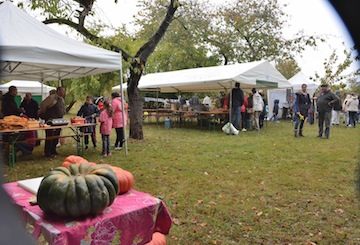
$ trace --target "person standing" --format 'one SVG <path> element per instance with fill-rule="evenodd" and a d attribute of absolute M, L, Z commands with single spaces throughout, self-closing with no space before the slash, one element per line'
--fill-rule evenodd
<path fill-rule="evenodd" d="M 13 115 L 20 116 L 23 114 L 23 110 L 17 106 L 15 99 L 15 97 L 17 94 L 17 88 L 14 86 L 10 86 L 7 93 L 3 95 L 2 100 L 2 112 L 4 117 L 6 116 Z"/>
<path fill-rule="evenodd" d="M 319 133 L 317 137 L 321 138 L 323 135 L 324 132 L 325 134 L 325 138 L 328 139 L 330 134 L 330 129 L 331 113 L 333 105 L 339 101 L 338 97 L 328 89 L 328 84 L 322 84 L 321 87 L 321 92 L 317 99 L 318 121 Z M 324 130 L 324 123 L 325 125 L 325 133 Z"/>
<path fill-rule="evenodd" d="M 65 114 L 65 104 L 64 100 L 65 94 L 65 89 L 62 87 L 58 87 L 55 94 L 50 95 L 43 101 L 40 104 L 39 116 L 46 121 L 53 119 L 59 118 L 63 118 Z M 46 138 L 55 137 L 45 141 L 45 145 L 44 152 L 46 157 L 50 157 L 58 154 L 56 151 L 56 146 L 58 142 L 58 138 L 61 132 L 61 129 L 45 129 L 46 134 Z"/>
<path fill-rule="evenodd" d="M 342 111 L 342 104 L 341 106 L 340 96 L 339 92 L 336 92 L 336 94 L 339 98 L 339 101 L 335 103 L 332 110 L 332 114 L 331 125 L 335 125 L 339 126 L 340 114 L 341 109 Z"/>
<path fill-rule="evenodd" d="M 248 120 L 247 114 L 248 100 L 246 96 L 244 96 L 244 101 L 242 106 L 241 107 L 241 119 L 242 131 L 245 132 L 247 131 L 247 118 Z"/>
<path fill-rule="evenodd" d="M 110 135 L 113 124 L 113 116 L 114 114 L 113 109 L 110 104 L 106 99 L 103 103 L 103 109 L 101 113 L 100 114 L 99 120 L 100 124 L 100 132 L 102 139 L 102 155 L 106 157 L 111 155 L 110 148 Z"/>
<path fill-rule="evenodd" d="M 24 113 L 27 117 L 36 119 L 40 118 L 38 116 L 39 105 L 38 102 L 33 99 L 31 93 L 26 93 L 24 98 L 21 104 L 20 103 L 20 107 L 24 112 Z"/>
<path fill-rule="evenodd" d="M 124 114 L 125 118 L 123 118 L 122 112 L 122 103 L 124 103 L 124 102 L 120 96 L 119 93 L 115 92 L 110 96 L 112 96 L 111 107 L 112 105 L 113 113 L 113 122 L 112 127 L 115 128 L 116 132 L 115 150 L 122 150 L 122 148 L 124 140 L 123 127 L 126 127 L 127 118 L 127 114 L 125 110 Z M 125 103 L 124 105 L 124 110 L 125 108 Z"/>
<path fill-rule="evenodd" d="M 255 88 L 252 89 L 253 97 L 252 96 L 253 104 L 253 110 L 255 122 L 255 128 L 258 132 L 260 129 L 260 115 L 262 112 L 264 108 L 264 102 L 262 96 L 257 92 Z"/>
<path fill-rule="evenodd" d="M 351 94 L 350 94 L 346 95 L 346 96 L 342 105 L 343 117 L 343 123 L 347 124 L 346 125 L 346 128 L 349 124 L 349 117 L 347 107 L 347 103 L 351 98 Z"/>
<path fill-rule="evenodd" d="M 279 122 L 277 116 L 279 112 L 279 101 L 280 100 L 276 99 L 274 101 L 273 111 L 272 109 L 273 114 L 269 120 L 269 121 L 273 121 L 271 120 L 274 119 L 274 123 L 278 123 Z"/>
<path fill-rule="evenodd" d="M 94 124 L 96 123 L 96 119 L 100 114 L 98 107 L 94 104 L 93 103 L 93 97 L 89 95 L 88 95 L 85 102 L 81 107 L 77 114 L 77 116 L 79 116 L 85 118 L 85 123 L 89 123 Z M 95 130 L 96 126 L 90 126 L 88 127 L 83 127 L 82 129 L 84 133 L 90 133 L 92 142 L 95 149 L 97 147 L 96 142 L 97 144 L 96 137 L 96 132 Z M 85 134 L 84 138 L 85 146 L 85 150 L 89 149 L 88 148 L 89 140 L 89 135 Z"/>
<path fill-rule="evenodd" d="M 259 93 L 263 100 L 263 109 L 261 113 L 260 112 L 259 122 L 260 128 L 263 128 L 264 124 L 264 121 L 268 114 L 268 110 L 267 101 L 264 94 L 261 92 L 259 92 Z"/>
<path fill-rule="evenodd" d="M 294 136 L 297 137 L 297 136 L 304 137 L 303 132 L 303 128 L 306 117 L 307 118 L 311 104 L 310 96 L 307 92 L 307 86 L 306 84 L 302 84 L 301 89 L 300 91 L 296 93 L 296 105 L 294 108 L 295 115 Z"/>
<path fill-rule="evenodd" d="M 355 129 L 356 121 L 356 115 L 358 111 L 359 102 L 358 98 L 354 92 L 351 93 L 351 98 L 348 100 L 347 105 L 347 111 L 349 114 L 349 123 L 348 127 L 354 127 Z"/>
<path fill-rule="evenodd" d="M 240 87 L 240 83 L 236 82 L 235 84 L 235 88 L 232 89 L 232 93 L 231 102 L 232 102 L 231 107 L 232 105 L 231 114 L 231 121 L 234 126 L 238 131 L 240 126 L 241 108 L 242 104 L 243 106 L 244 100 L 244 95 L 243 91 Z"/>

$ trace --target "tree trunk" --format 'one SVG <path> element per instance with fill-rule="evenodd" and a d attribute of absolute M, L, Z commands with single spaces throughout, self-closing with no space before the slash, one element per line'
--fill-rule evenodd
<path fill-rule="evenodd" d="M 129 112 L 130 122 L 130 128 L 129 132 L 130 138 L 141 140 L 144 138 L 143 131 L 143 103 L 141 98 L 140 91 L 138 88 L 138 83 L 141 77 L 142 72 L 141 65 L 136 62 L 132 64 L 133 69 L 130 70 L 130 77 L 128 83 L 128 87 L 127 89 L 129 102 L 130 114 Z"/>

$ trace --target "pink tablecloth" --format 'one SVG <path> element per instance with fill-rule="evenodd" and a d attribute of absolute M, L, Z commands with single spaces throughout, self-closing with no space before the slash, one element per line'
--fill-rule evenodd
<path fill-rule="evenodd" d="M 45 215 L 38 205 L 31 206 L 29 202 L 35 196 L 18 186 L 16 182 L 3 184 L 4 188 L 12 198 L 17 205 L 22 208 L 22 212 L 26 221 L 34 226 L 33 236 L 37 240 L 41 233 L 50 244 L 62 245 L 73 244 L 97 244 L 101 245 L 116 244 L 144 244 L 150 241 L 154 232 L 160 232 L 166 235 L 168 234 L 171 226 L 171 217 L 164 203 L 160 200 L 148 194 L 132 190 L 122 195 L 118 196 L 112 205 L 104 210 L 103 214 L 79 220 L 59 218 L 52 215 Z"/>

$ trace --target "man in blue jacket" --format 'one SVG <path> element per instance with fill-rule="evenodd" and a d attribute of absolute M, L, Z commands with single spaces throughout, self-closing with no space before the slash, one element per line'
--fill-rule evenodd
<path fill-rule="evenodd" d="M 96 117 L 99 117 L 100 112 L 99 111 L 98 107 L 94 104 L 93 103 L 93 97 L 89 95 L 89 96 L 86 97 L 86 101 L 81 107 L 76 116 L 80 116 L 84 118 L 86 123 L 96 123 Z M 96 139 L 96 135 L 95 126 L 92 126 L 88 127 L 81 128 L 85 133 L 90 133 L 92 141 L 94 148 L 96 148 L 96 143 L 97 143 Z M 87 134 L 84 137 L 85 145 L 85 149 L 87 150 L 88 149 L 89 139 L 89 135 Z"/>

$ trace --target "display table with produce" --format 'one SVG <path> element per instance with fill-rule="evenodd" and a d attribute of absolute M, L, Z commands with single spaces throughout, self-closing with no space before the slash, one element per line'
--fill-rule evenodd
<path fill-rule="evenodd" d="M 33 226 L 32 236 L 37 240 L 44 239 L 51 244 L 151 244 L 152 239 L 163 239 L 162 243 L 156 244 L 166 244 L 165 236 L 169 233 L 171 225 L 171 218 L 166 206 L 161 200 L 148 194 L 131 189 L 134 179 L 131 173 L 123 169 L 106 164 L 95 164 L 76 156 L 68 156 L 60 166 L 53 169 L 42 178 L 36 181 L 38 188 L 24 188 L 24 181 L 7 183 L 2 186 L 11 197 L 25 219 L 26 223 Z"/>
<path fill-rule="evenodd" d="M 84 134 L 81 129 L 85 127 L 96 126 L 96 124 L 88 124 L 77 122 L 66 125 L 56 126 L 52 126 L 44 124 L 39 124 L 39 121 L 34 120 L 30 120 L 14 116 L 8 116 L 12 119 L 8 121 L 4 120 L 0 120 L 0 133 L 7 135 L 8 143 L 8 162 L 9 166 L 15 166 L 16 160 L 15 144 L 20 140 L 20 138 L 24 132 L 29 131 L 36 130 L 34 131 L 44 130 L 67 129 L 71 129 L 72 134 L 58 136 L 54 138 L 65 138 L 71 137 L 76 141 L 77 151 L 77 155 L 83 155 L 84 149 L 84 145 L 83 138 Z M 48 140 L 53 138 L 37 138 L 35 139 L 26 139 L 29 140 Z M 15 118 L 21 118 L 16 120 Z"/>

